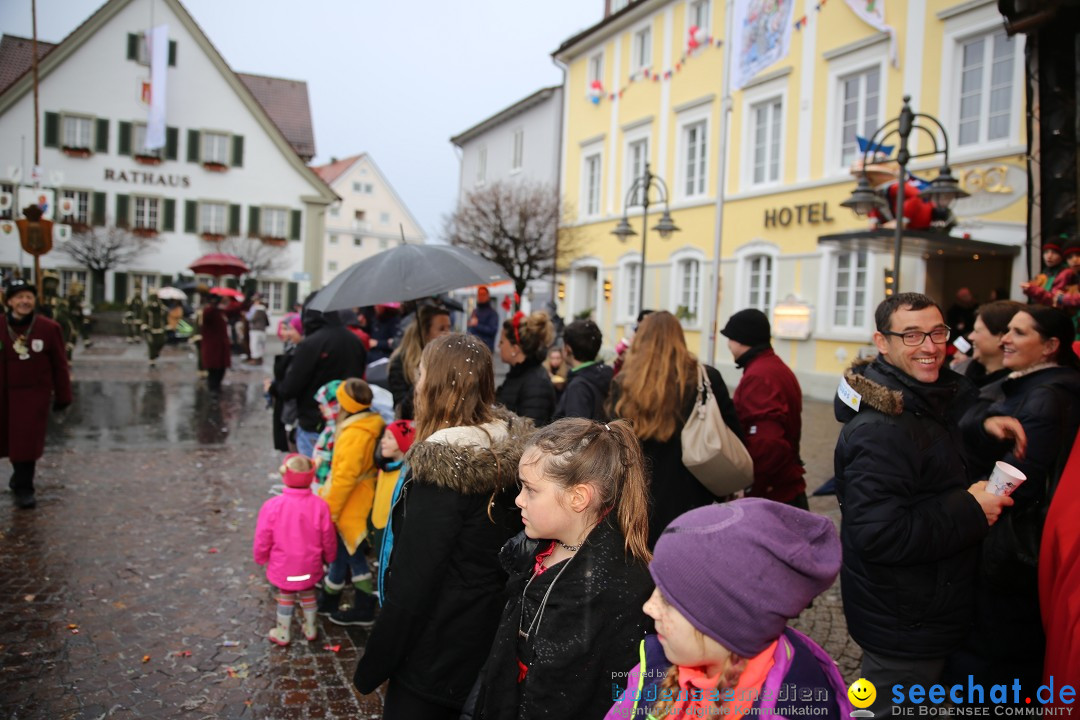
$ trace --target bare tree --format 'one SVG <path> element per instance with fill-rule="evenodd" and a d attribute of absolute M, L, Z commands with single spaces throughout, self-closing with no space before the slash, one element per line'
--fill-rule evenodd
<path fill-rule="evenodd" d="M 238 236 L 233 235 L 226 237 L 218 242 L 206 243 L 209 252 L 219 252 L 233 255 L 243 260 L 250 269 L 247 278 L 256 278 L 277 272 L 287 267 L 289 263 L 289 257 L 287 245 L 268 242 L 258 237 Z"/>
<path fill-rule="evenodd" d="M 58 245 L 58 250 L 67 255 L 89 270 L 93 279 L 93 303 L 104 302 L 105 276 L 107 271 L 128 266 L 159 242 L 159 237 L 136 234 L 127 229 L 114 226 L 86 227 L 73 233 L 70 239 Z"/>
<path fill-rule="evenodd" d="M 568 221 L 572 213 L 565 206 L 560 210 L 560 199 L 554 188 L 546 184 L 505 182 L 499 181 L 467 194 L 456 210 L 444 222 L 444 236 L 449 243 L 470 249 L 503 268 L 513 280 L 517 293 L 523 294 L 528 281 L 552 276 L 553 272 L 564 269 L 562 263 L 579 249 L 580 238 Z"/>

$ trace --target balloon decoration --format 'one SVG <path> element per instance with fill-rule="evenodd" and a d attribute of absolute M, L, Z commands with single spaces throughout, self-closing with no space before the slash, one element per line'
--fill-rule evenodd
<path fill-rule="evenodd" d="M 589 99 L 594 105 L 599 104 L 604 94 L 603 86 L 601 81 L 599 79 L 591 81 L 589 93 Z"/>

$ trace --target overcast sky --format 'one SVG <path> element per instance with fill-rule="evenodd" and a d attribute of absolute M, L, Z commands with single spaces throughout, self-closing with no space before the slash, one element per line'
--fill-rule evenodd
<path fill-rule="evenodd" d="M 308 83 L 317 154 L 314 163 L 368 151 L 432 239 L 440 234 L 443 216 L 453 210 L 460 172 L 457 156 L 449 138 L 544 86 L 561 84 L 562 76 L 549 54 L 564 41 L 602 18 L 603 0 L 463 0 L 380 0 L 180 0 L 234 71 L 304 80 Z M 57 43 L 101 6 L 104 0 L 37 0 L 38 37 Z M 26 36 L 31 34 L 31 0 L 0 0 L 0 32 Z"/>

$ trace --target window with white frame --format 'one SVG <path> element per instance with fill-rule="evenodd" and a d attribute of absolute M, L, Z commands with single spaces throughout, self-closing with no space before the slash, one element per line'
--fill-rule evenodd
<path fill-rule="evenodd" d="M 835 257 L 835 270 L 833 296 L 833 327 L 845 329 L 861 329 L 866 325 L 869 298 L 868 277 L 868 254 L 866 250 L 858 250 L 838 253 Z"/>
<path fill-rule="evenodd" d="M 229 158 L 229 149 L 230 135 L 224 133 L 208 132 L 202 132 L 202 162 L 207 163 L 228 164 Z"/>
<path fill-rule="evenodd" d="M 358 193 L 363 191 L 362 190 L 362 183 L 358 182 L 354 182 L 353 181 L 352 186 L 353 191 Z"/>
<path fill-rule="evenodd" d="M 639 258 L 624 261 L 621 271 L 621 299 L 620 303 L 623 319 L 629 321 L 635 319 L 640 311 L 639 302 L 639 297 L 642 278 L 642 266 Z"/>
<path fill-rule="evenodd" d="M 626 167 L 627 172 L 625 188 L 627 192 L 636 180 L 643 177 L 648 157 L 648 137 L 630 141 L 627 146 Z M 640 193 L 630 200 L 632 205 L 638 206 L 642 204 L 643 198 Z"/>
<path fill-rule="evenodd" d="M 752 148 L 752 185 L 765 184 L 778 182 L 780 178 L 782 122 L 782 100 L 778 97 L 751 105 L 750 109 Z"/>
<path fill-rule="evenodd" d="M 68 223 L 87 225 L 89 224 L 89 201 L 90 195 L 89 191 L 67 190 L 62 191 L 62 198 L 71 201 L 71 213 L 64 216 L 63 220 Z"/>
<path fill-rule="evenodd" d="M 337 261 L 328 261 L 328 271 L 332 273 L 337 271 L 338 265 Z"/>
<path fill-rule="evenodd" d="M 363 240 L 363 236 L 354 236 L 353 239 L 354 243 L 354 247 L 362 247 Z"/>
<path fill-rule="evenodd" d="M 634 33 L 633 37 L 632 58 L 632 69 L 635 71 L 651 67 L 651 61 L 652 40 L 651 35 L 651 26 L 645 26 Z"/>
<path fill-rule="evenodd" d="M 373 184 L 369 183 L 365 183 L 364 190 L 365 194 L 370 195 L 374 193 L 374 188 Z"/>
<path fill-rule="evenodd" d="M 225 235 L 227 231 L 227 216 L 228 208 L 226 203 L 204 202 L 199 204 L 199 232 L 203 234 L 221 235 Z"/>
<path fill-rule="evenodd" d="M 339 236 L 336 234 L 333 234 L 329 235 L 329 244 L 334 245 L 340 244 L 339 243 Z"/>
<path fill-rule="evenodd" d="M 87 283 L 88 273 L 84 270 L 66 270 L 62 269 L 60 272 L 60 282 L 59 293 L 61 297 L 67 297 L 73 284 L 78 283 L 82 289 L 84 299 L 89 297 Z"/>
<path fill-rule="evenodd" d="M 340 205 L 336 203 L 330 206 L 330 213 L 331 217 L 339 217 L 340 213 Z"/>
<path fill-rule="evenodd" d="M 133 227 L 137 229 L 152 230 L 157 230 L 159 226 L 159 199 L 155 197 L 134 196 L 134 206 Z"/>
<path fill-rule="evenodd" d="M 681 131 L 682 145 L 682 195 L 689 198 L 704 195 L 706 190 L 707 180 L 706 176 L 707 168 L 707 123 L 704 119 L 683 126 Z"/>
<path fill-rule="evenodd" d="M 285 312 L 285 283 L 281 281 L 259 281 L 258 286 L 258 292 L 263 298 L 271 314 L 279 314 Z"/>
<path fill-rule="evenodd" d="M 586 154 L 583 160 L 582 183 L 582 190 L 583 196 L 581 205 L 585 216 L 594 216 L 600 214 L 601 190 L 601 166 L 602 156 L 600 152 Z"/>
<path fill-rule="evenodd" d="M 957 122 L 957 142 L 958 146 L 977 145 L 998 140 L 1006 140 L 1010 135 L 1012 123 L 1016 50 L 1017 43 L 1002 30 L 966 39 L 960 43 L 960 75 Z"/>
<path fill-rule="evenodd" d="M 0 206 L 0 219 L 9 219 L 13 218 L 15 212 L 14 191 L 14 185 L 10 183 L 0 183 L 0 193 L 3 197 L 3 202 Z"/>
<path fill-rule="evenodd" d="M 486 176 L 487 154 L 487 149 L 485 145 L 478 150 L 477 176 L 476 179 L 477 184 L 481 184 L 485 182 Z"/>
<path fill-rule="evenodd" d="M 772 294 L 773 278 L 773 258 L 768 255 L 755 255 L 747 258 L 747 286 L 746 307 L 758 309 L 767 314 L 770 312 L 773 300 Z"/>
<path fill-rule="evenodd" d="M 710 0 L 692 0 L 689 4 L 688 23 L 688 27 L 696 27 L 700 29 L 708 30 L 711 24 L 710 9 Z"/>
<path fill-rule="evenodd" d="M 604 66 L 603 61 L 604 59 L 603 52 L 599 52 L 588 58 L 588 66 L 587 81 L 588 89 L 591 89 L 592 83 L 596 81 L 603 82 L 603 72 Z"/>
<path fill-rule="evenodd" d="M 524 129 L 517 129 L 513 135 L 512 159 L 511 170 L 518 170 L 522 168 L 523 164 L 523 151 Z"/>
<path fill-rule="evenodd" d="M 697 324 L 700 319 L 699 313 L 700 309 L 702 292 L 701 287 L 702 276 L 700 259 L 696 257 L 688 257 L 676 260 L 674 267 L 675 274 L 674 279 L 676 312 L 689 324 Z"/>
<path fill-rule="evenodd" d="M 841 106 L 840 166 L 847 167 L 856 159 L 858 152 L 857 135 L 869 139 L 878 128 L 881 93 L 880 82 L 881 70 L 878 66 L 839 78 Z"/>
<path fill-rule="evenodd" d="M 390 224 L 390 213 L 386 212 L 380 212 L 380 224 Z"/>
<path fill-rule="evenodd" d="M 137 281 L 141 288 L 142 299 L 146 299 L 151 291 L 155 291 L 159 288 L 160 282 L 160 275 L 149 273 L 132 273 L 131 278 L 134 285 Z"/>
<path fill-rule="evenodd" d="M 145 157 L 163 157 L 163 148 L 159 148 L 151 150 L 146 148 L 147 140 L 147 126 L 144 124 L 134 124 L 134 154 Z"/>
<path fill-rule="evenodd" d="M 288 214 L 286 210 L 282 208 L 271 208 L 263 207 L 261 213 L 261 236 L 273 238 L 285 238 L 287 231 L 286 223 Z"/>
<path fill-rule="evenodd" d="M 92 145 L 92 121 L 90 117 L 70 116 L 63 116 L 63 147 L 78 149 L 90 149 Z"/>

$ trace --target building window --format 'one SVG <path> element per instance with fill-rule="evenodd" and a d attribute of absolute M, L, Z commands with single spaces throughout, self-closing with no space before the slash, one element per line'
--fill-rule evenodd
<path fill-rule="evenodd" d="M 337 245 L 339 241 L 338 235 L 334 234 L 330 234 L 332 235 L 329 235 L 329 244 L 333 245 Z"/>
<path fill-rule="evenodd" d="M 259 293 L 263 297 L 269 311 L 273 314 L 279 314 L 285 312 L 285 284 L 281 281 L 259 281 L 258 286 Z"/>
<path fill-rule="evenodd" d="M 604 57 L 602 51 L 591 56 L 588 61 L 587 86 L 587 91 L 592 89 L 592 84 L 597 81 L 603 82 L 603 74 L 604 66 L 603 61 Z"/>
<path fill-rule="evenodd" d="M 699 260 L 691 258 L 678 261 L 677 266 L 677 274 L 679 293 L 677 300 L 677 312 L 689 322 L 695 325 L 698 320 L 701 294 L 701 264 Z"/>
<path fill-rule="evenodd" d="M 157 198 L 135 196 L 134 199 L 134 210 L 133 225 L 134 229 L 153 230 L 158 230 L 159 208 L 159 199 Z"/>
<path fill-rule="evenodd" d="M 858 146 L 856 135 L 870 139 L 879 126 L 880 90 L 880 67 L 875 67 L 840 79 L 840 94 L 842 99 L 841 122 L 841 151 L 840 166 L 847 168 L 858 158 Z"/>
<path fill-rule="evenodd" d="M 207 202 L 199 204 L 199 232 L 203 234 L 220 235 L 224 236 L 227 232 L 227 214 L 228 208 L 226 204 L 222 203 L 217 203 Z"/>
<path fill-rule="evenodd" d="M 14 185 L 7 183 L 0 183 L 0 219 L 12 219 L 14 215 L 15 198 L 14 197 Z"/>
<path fill-rule="evenodd" d="M 512 159 L 511 170 L 520 170 L 523 165 L 523 147 L 524 133 L 523 129 L 519 129 L 514 132 L 513 138 Z"/>
<path fill-rule="evenodd" d="M 339 217 L 340 213 L 340 205 L 336 204 L 330 207 L 330 217 Z"/>
<path fill-rule="evenodd" d="M 647 26 L 634 33 L 633 40 L 633 62 L 632 67 L 634 71 L 645 69 L 651 66 L 651 51 L 652 47 L 651 32 L 651 26 Z"/>
<path fill-rule="evenodd" d="M 364 188 L 364 192 L 369 195 L 373 194 L 374 190 L 373 184 L 369 183 L 365 183 Z"/>
<path fill-rule="evenodd" d="M 358 182 L 354 182 L 353 181 L 352 186 L 354 192 L 358 193 L 362 192 L 362 183 Z"/>
<path fill-rule="evenodd" d="M 707 30 L 711 27 L 710 9 L 710 0 L 691 0 L 689 7 L 689 26 Z"/>
<path fill-rule="evenodd" d="M 628 192 L 635 181 L 644 175 L 645 165 L 648 159 L 648 139 L 644 138 L 629 143 L 627 151 L 627 166 L 626 189 Z M 636 196 L 631 201 L 631 205 L 641 205 L 643 198 Z"/>
<path fill-rule="evenodd" d="M 836 270 L 833 297 L 833 325 L 839 328 L 852 329 L 862 329 L 866 323 L 868 298 L 867 275 L 868 253 L 864 250 L 842 252 L 836 256 Z"/>
<path fill-rule="evenodd" d="M 391 220 L 390 213 L 386 212 L 380 212 L 380 224 L 389 224 Z"/>
<path fill-rule="evenodd" d="M 287 237 L 287 210 L 280 208 L 267 208 L 263 207 L 261 214 L 261 236 L 265 237 L 283 239 Z"/>
<path fill-rule="evenodd" d="M 87 284 L 88 272 L 83 270 L 60 270 L 60 286 L 58 291 L 61 297 L 67 297 L 73 284 L 78 283 L 82 289 L 84 299 L 89 297 Z"/>
<path fill-rule="evenodd" d="M 362 240 L 363 240 L 362 236 L 354 236 L 353 241 L 354 239 L 354 246 L 357 247 L 361 247 L 362 245 Z"/>
<path fill-rule="evenodd" d="M 778 182 L 780 178 L 782 102 L 777 98 L 751 106 L 752 130 L 752 184 L 760 184 Z"/>
<path fill-rule="evenodd" d="M 1012 121 L 1013 86 L 1016 43 L 1002 30 L 993 33 L 969 39 L 961 44 L 961 57 L 958 123 L 958 146 L 973 145 L 1009 138 Z"/>
<path fill-rule="evenodd" d="M 337 272 L 338 265 L 336 261 L 328 261 L 328 271 L 332 273 Z"/>
<path fill-rule="evenodd" d="M 353 230 L 368 230 L 368 224 L 366 220 L 366 212 L 362 210 L 354 211 Z"/>
<path fill-rule="evenodd" d="M 159 287 L 160 276 L 156 274 L 144 273 L 132 273 L 131 276 L 134 288 L 134 283 L 138 283 L 141 287 L 141 296 L 144 301 L 151 291 L 156 291 Z"/>
<path fill-rule="evenodd" d="M 760 310 L 768 315 L 771 308 L 772 302 L 773 258 L 767 255 L 757 255 L 748 258 L 748 293 L 746 306 Z"/>
<path fill-rule="evenodd" d="M 134 124 L 134 154 L 139 156 L 163 158 L 164 147 L 151 150 L 146 147 L 147 126 L 144 124 Z"/>
<path fill-rule="evenodd" d="M 92 123 L 91 118 L 70 116 L 63 116 L 63 147 L 68 148 L 89 150 L 92 146 Z"/>
<path fill-rule="evenodd" d="M 477 184 L 484 184 L 486 177 L 487 153 L 486 146 L 480 148 L 478 152 L 477 175 L 476 180 Z"/>
<path fill-rule="evenodd" d="M 623 263 L 621 275 L 622 299 L 620 303 L 623 313 L 623 319 L 628 322 L 635 320 L 640 310 L 638 305 L 641 282 L 642 269 L 640 260 L 635 259 Z"/>
<path fill-rule="evenodd" d="M 64 215 L 63 220 L 66 222 L 77 225 L 89 225 L 89 201 L 90 193 L 86 191 L 64 190 L 62 193 L 62 198 L 71 202 L 71 212 Z"/>
<path fill-rule="evenodd" d="M 683 197 L 693 197 L 705 194 L 706 188 L 706 167 L 707 153 L 706 122 L 702 120 L 684 126 L 682 130 L 684 168 L 683 169 Z"/>
<path fill-rule="evenodd" d="M 585 216 L 594 216 L 600 213 L 601 184 L 601 153 L 595 153 L 585 157 L 583 171 L 583 189 L 584 195 L 582 204 Z"/>
<path fill-rule="evenodd" d="M 228 164 L 229 158 L 229 148 L 230 136 L 224 133 L 204 132 L 202 135 L 202 161 L 205 163 L 215 163 L 223 165 Z"/>

